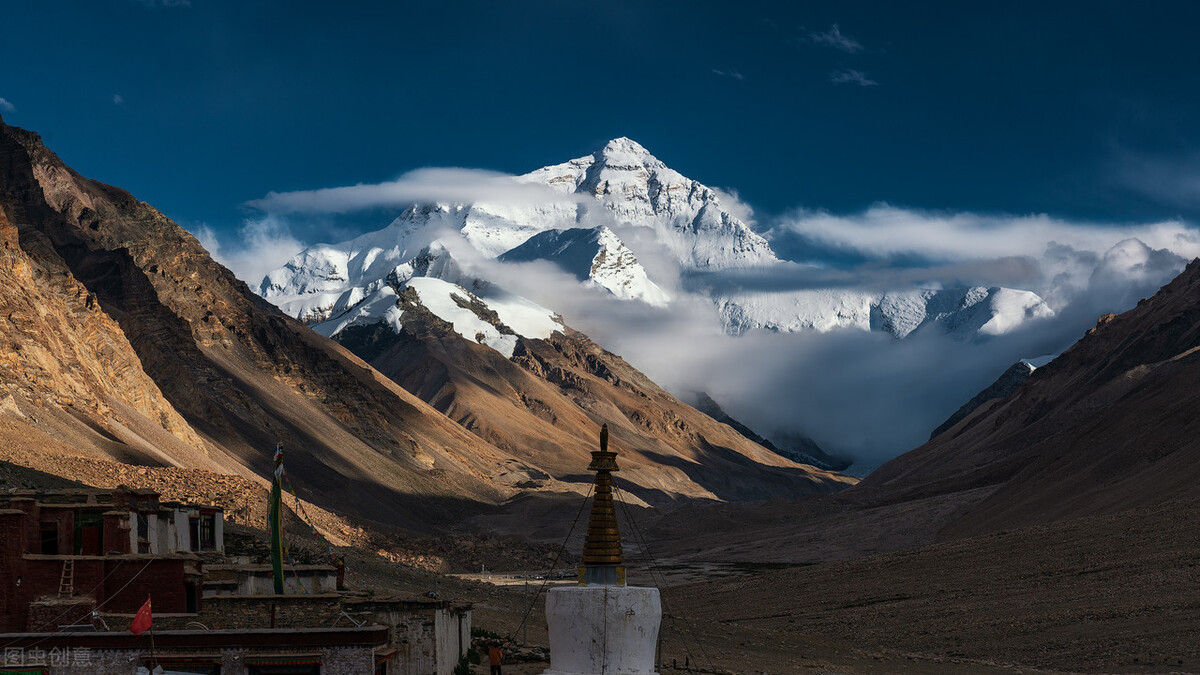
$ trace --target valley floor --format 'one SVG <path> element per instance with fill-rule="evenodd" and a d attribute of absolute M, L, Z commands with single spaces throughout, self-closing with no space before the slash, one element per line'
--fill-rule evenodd
<path fill-rule="evenodd" d="M 803 561 L 799 549 L 773 548 L 765 541 L 755 561 L 704 561 L 693 551 L 685 560 L 663 561 L 663 673 L 685 672 L 684 666 L 727 673 L 966 673 L 1143 673 L 1200 672 L 1200 501 L 1176 501 L 1159 506 L 845 560 Z M 421 559 L 379 553 L 386 536 L 349 531 L 357 547 L 343 549 L 354 584 L 386 594 L 423 594 L 434 590 L 444 598 L 473 602 L 475 627 L 503 635 L 521 636 L 520 624 L 528 605 L 523 584 L 505 587 L 412 567 Z M 456 566 L 506 570 L 547 568 L 549 551 L 545 543 L 505 552 L 502 561 L 490 540 L 448 539 L 441 551 L 460 551 Z M 31 468 L 27 458 L 11 457 L 0 465 L 0 487 L 64 484 L 61 478 Z M 121 474 L 108 481 L 159 483 L 170 469 L 142 470 L 120 464 Z M 542 601 L 528 614 L 529 643 L 547 645 Z M 232 524 L 229 531 L 247 540 L 264 538 L 255 527 L 259 498 L 242 512 L 249 526 Z M 107 462 L 86 459 L 78 468 L 90 482 L 114 468 Z M 635 548 L 630 560 L 632 584 L 652 581 Z M 546 664 L 511 664 L 507 675 L 541 672 Z M 297 532 L 294 547 L 320 550 Z M 661 541 L 663 551 L 685 549 L 677 542 Z M 194 496 L 219 496 L 220 483 Z M 399 542 L 413 549 L 425 540 Z"/>
<path fill-rule="evenodd" d="M 1200 501 L 1177 501 L 1151 507 L 842 561 L 801 564 L 696 563 L 665 564 L 663 648 L 664 673 L 671 662 L 736 673 L 1027 673 L 1050 672 L 1121 673 L 1200 673 L 1200 530 Z M 631 573 L 632 583 L 647 584 L 645 570 Z M 487 626 L 487 615 L 480 615 L 477 624 Z"/>

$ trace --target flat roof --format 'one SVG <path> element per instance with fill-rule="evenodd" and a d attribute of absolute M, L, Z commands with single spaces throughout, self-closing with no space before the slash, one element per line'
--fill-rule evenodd
<path fill-rule="evenodd" d="M 271 572 L 273 569 L 272 565 L 266 564 L 212 564 L 206 565 L 206 569 L 212 571 L 236 571 L 259 572 Z M 312 565 L 288 565 L 288 569 L 293 569 L 299 571 L 306 571 L 317 570 L 331 572 L 336 572 L 336 567 L 331 564 L 314 564 Z"/>

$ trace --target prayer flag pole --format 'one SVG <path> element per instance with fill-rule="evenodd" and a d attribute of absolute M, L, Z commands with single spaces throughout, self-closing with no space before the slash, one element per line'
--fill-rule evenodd
<path fill-rule="evenodd" d="M 277 443 L 274 459 L 275 468 L 273 476 L 269 512 L 269 521 L 274 590 L 275 594 L 280 595 L 284 594 L 284 580 L 282 560 L 284 547 L 283 543 L 281 521 L 282 509 L 283 455 L 281 443 Z"/>

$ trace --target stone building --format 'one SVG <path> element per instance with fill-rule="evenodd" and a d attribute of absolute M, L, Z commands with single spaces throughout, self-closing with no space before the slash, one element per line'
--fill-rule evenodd
<path fill-rule="evenodd" d="M 0 496 L 0 674 L 75 675 L 129 675 L 161 665 L 167 672 L 230 675 L 449 675 L 470 646 L 471 607 L 428 598 L 382 598 L 363 590 L 345 591 L 341 565 L 288 565 L 284 595 L 274 595 L 270 565 L 203 563 L 198 555 L 205 552 L 205 560 L 237 560 L 224 556 L 224 517 L 220 508 L 162 502 L 154 491 L 121 489 L 116 490 L 14 491 Z M 152 597 L 154 651 L 149 633 L 134 636 L 127 628 L 147 597 Z"/>
<path fill-rule="evenodd" d="M 159 611 L 181 613 L 198 611 L 201 603 L 202 568 L 195 551 L 223 551 L 223 514 L 221 508 L 161 502 L 156 491 L 120 488 L 113 490 L 12 491 L 0 495 L 0 593 L 0 631 L 49 630 L 82 622 L 91 623 L 91 611 L 101 608 L 117 612 L 135 612 L 152 591 Z"/>

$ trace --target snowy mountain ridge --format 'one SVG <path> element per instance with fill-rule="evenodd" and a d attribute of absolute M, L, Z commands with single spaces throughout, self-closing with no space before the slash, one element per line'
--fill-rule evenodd
<path fill-rule="evenodd" d="M 291 315 L 332 334 L 355 322 L 381 321 L 392 325 L 398 318 L 386 303 L 415 277 L 431 277 L 474 290 L 482 281 L 465 275 L 438 238 L 457 234 L 484 256 L 508 263 L 548 260 L 587 285 L 605 289 L 617 298 L 667 308 L 673 297 L 654 281 L 613 227 L 646 228 L 683 277 L 691 273 L 716 274 L 737 269 L 770 270 L 780 263 L 767 241 L 724 207 L 720 193 L 671 169 L 636 142 L 622 136 L 592 154 L 514 177 L 516 183 L 541 185 L 562 196 L 523 203 L 418 204 L 407 209 L 386 227 L 339 244 L 320 244 L 309 247 L 263 279 L 258 293 Z M 852 289 L 793 290 L 774 292 L 739 291 L 710 293 L 726 332 L 737 335 L 755 329 L 786 332 L 849 329 L 885 331 L 900 339 L 929 324 L 963 339 L 1003 334 L 1031 320 L 1055 314 L 1035 293 L 1013 289 L 981 288 L 936 290 L 915 289 L 876 293 Z"/>
<path fill-rule="evenodd" d="M 520 337 L 544 339 L 563 327 L 561 320 L 551 311 L 525 298 L 507 292 L 494 285 L 465 275 L 442 244 L 436 240 L 409 261 L 393 267 L 384 277 L 363 287 L 355 287 L 337 296 L 331 307 L 303 303 L 323 302 L 328 294 L 310 294 L 284 303 L 294 311 L 309 318 L 315 331 L 327 337 L 334 337 L 350 327 L 384 323 L 395 333 L 400 333 L 406 304 L 418 304 L 452 326 L 453 330 L 466 339 L 495 349 L 510 358 Z"/>
<path fill-rule="evenodd" d="M 983 338 L 1004 334 L 1031 320 L 1053 317 L 1055 313 L 1037 294 L 1027 291 L 996 287 L 972 287 L 947 289 L 918 289 L 883 292 L 831 289 L 724 294 L 714 298 L 727 331 L 735 336 L 756 328 L 782 332 L 816 331 L 823 332 L 844 329 L 887 332 L 897 339 L 903 339 L 918 330 L 929 330 L 933 327 L 960 339 Z"/>

